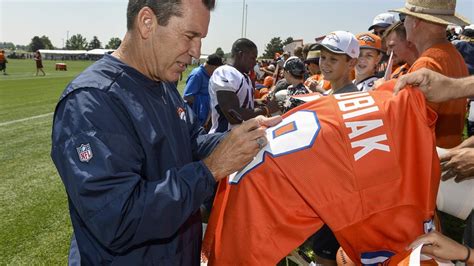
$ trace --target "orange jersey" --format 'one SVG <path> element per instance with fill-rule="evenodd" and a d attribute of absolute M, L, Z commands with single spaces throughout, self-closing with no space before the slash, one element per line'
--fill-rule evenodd
<path fill-rule="evenodd" d="M 325 223 L 331 228 L 339 242 L 352 261 L 366 264 L 383 262 L 390 258 L 390 262 L 397 262 L 407 255 L 405 247 L 417 237 L 431 228 L 439 182 L 439 162 L 435 147 L 433 126 L 437 115 L 425 106 L 424 96 L 417 90 L 405 89 L 395 98 L 387 91 L 361 92 L 325 96 L 296 108 L 285 114 L 283 122 L 267 131 L 268 145 L 259 152 L 254 160 L 236 175 L 229 178 L 229 182 L 220 182 L 203 245 L 203 253 L 209 255 L 209 265 L 274 265 L 318 230 Z"/>
<path fill-rule="evenodd" d="M 5 55 L 2 53 L 0 53 L 0 63 L 3 63 L 5 60 Z"/>
<path fill-rule="evenodd" d="M 462 134 L 464 126 L 464 122 L 466 111 L 466 106 L 467 102 L 466 98 L 462 98 L 441 103 L 430 103 L 430 106 L 438 113 L 438 118 L 435 129 L 437 146 L 444 148 L 453 148 L 462 142 Z M 424 52 L 415 62 L 408 72 L 410 73 L 422 68 L 427 68 L 449 77 L 458 78 L 465 77 L 469 75 L 467 67 L 462 56 L 450 42 L 447 43 L 435 45 Z"/>

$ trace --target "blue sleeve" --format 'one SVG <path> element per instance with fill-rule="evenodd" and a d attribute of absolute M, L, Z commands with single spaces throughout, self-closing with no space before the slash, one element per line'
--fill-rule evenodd
<path fill-rule="evenodd" d="M 193 71 L 188 77 L 186 83 L 186 85 L 184 91 L 184 96 L 186 96 L 197 95 L 199 92 L 201 84 L 201 76 L 196 73 Z"/>
<path fill-rule="evenodd" d="M 156 240 L 164 241 L 175 234 L 191 215 L 198 210 L 203 201 L 212 194 L 215 183 L 212 175 L 202 161 L 191 162 L 181 167 L 166 169 L 164 176 L 142 176 L 145 159 L 145 154 L 131 121 L 124 109 L 106 93 L 95 89 L 80 89 L 66 97 L 57 107 L 54 118 L 51 155 L 65 186 L 70 202 L 70 207 L 76 211 L 81 219 L 80 223 L 105 247 L 114 252 L 124 252 L 132 247 Z M 91 153 L 80 159 L 78 149 L 83 145 L 88 145 Z M 195 138 L 199 139 L 199 130 L 194 130 Z M 196 154 L 199 149 L 200 141 L 196 140 Z"/>
<path fill-rule="evenodd" d="M 206 121 L 208 117 L 209 113 L 209 107 L 210 99 L 209 95 L 208 95 L 199 94 L 194 96 L 193 109 L 193 110 L 197 115 L 201 125 L 203 125 Z"/>
<path fill-rule="evenodd" d="M 208 134 L 200 124 L 195 113 L 191 112 L 191 108 L 188 106 L 186 106 L 189 117 L 190 125 L 189 123 L 190 133 L 189 131 L 191 137 L 192 143 L 191 142 L 193 152 L 193 156 L 195 160 L 201 160 L 207 157 L 214 149 L 227 134 L 229 132 Z"/>

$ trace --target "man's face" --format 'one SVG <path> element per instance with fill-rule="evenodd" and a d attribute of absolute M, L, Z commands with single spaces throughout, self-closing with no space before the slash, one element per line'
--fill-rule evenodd
<path fill-rule="evenodd" d="M 350 64 L 351 60 L 348 60 L 347 55 L 343 54 L 336 54 L 326 50 L 327 49 L 322 49 L 319 64 L 321 71 L 325 79 L 329 81 L 336 81 L 348 74 L 351 69 L 351 65 Z"/>
<path fill-rule="evenodd" d="M 374 49 L 360 49 L 360 54 L 358 58 L 358 62 L 355 68 L 356 74 L 359 75 L 365 75 L 369 76 L 375 74 L 376 68 L 377 65 L 380 60 L 380 52 Z"/>
<path fill-rule="evenodd" d="M 307 67 L 309 71 L 312 75 L 318 74 L 320 71 L 319 65 L 318 64 L 314 62 L 311 62 L 307 64 Z"/>
<path fill-rule="evenodd" d="M 396 32 L 392 32 L 386 37 L 387 53 L 390 54 L 393 50 L 393 60 L 394 64 L 401 64 L 406 62 L 407 60 L 407 53 L 409 52 L 409 48 L 407 47 L 408 43 L 406 40 L 400 38 Z"/>
<path fill-rule="evenodd" d="M 374 26 L 373 30 L 374 34 L 380 37 L 382 37 L 387 28 L 386 27 Z"/>
<path fill-rule="evenodd" d="M 173 16 L 170 18 L 169 23 L 165 26 L 158 25 L 151 37 L 151 54 L 148 54 L 149 58 L 147 67 L 151 70 L 154 79 L 173 82 L 178 80 L 181 74 L 192 61 L 192 57 L 196 58 L 200 58 L 201 41 L 207 34 L 210 17 L 210 12 L 201 1 L 183 0 L 181 5 L 182 13 L 182 17 Z"/>
<path fill-rule="evenodd" d="M 258 53 L 257 49 L 254 48 L 247 51 L 241 51 L 236 59 L 239 60 L 238 64 L 243 69 L 240 69 L 242 72 L 247 73 L 255 67 L 256 61 Z"/>

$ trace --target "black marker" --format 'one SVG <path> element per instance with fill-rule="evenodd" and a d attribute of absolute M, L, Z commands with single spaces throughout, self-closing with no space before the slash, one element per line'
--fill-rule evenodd
<path fill-rule="evenodd" d="M 236 111 L 233 109 L 229 109 L 229 111 L 228 112 L 231 117 L 239 123 L 243 123 L 244 121 L 240 114 Z"/>

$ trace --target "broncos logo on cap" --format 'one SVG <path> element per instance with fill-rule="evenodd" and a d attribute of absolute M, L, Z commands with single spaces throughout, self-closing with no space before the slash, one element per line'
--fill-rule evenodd
<path fill-rule="evenodd" d="M 340 40 L 338 36 L 333 32 L 331 33 L 330 34 L 326 36 L 327 40 L 332 40 L 337 43 L 340 43 Z"/>
<path fill-rule="evenodd" d="M 373 38 L 369 35 L 362 35 L 358 37 L 358 39 L 364 41 L 368 43 L 374 43 L 376 42 L 374 38 Z"/>

